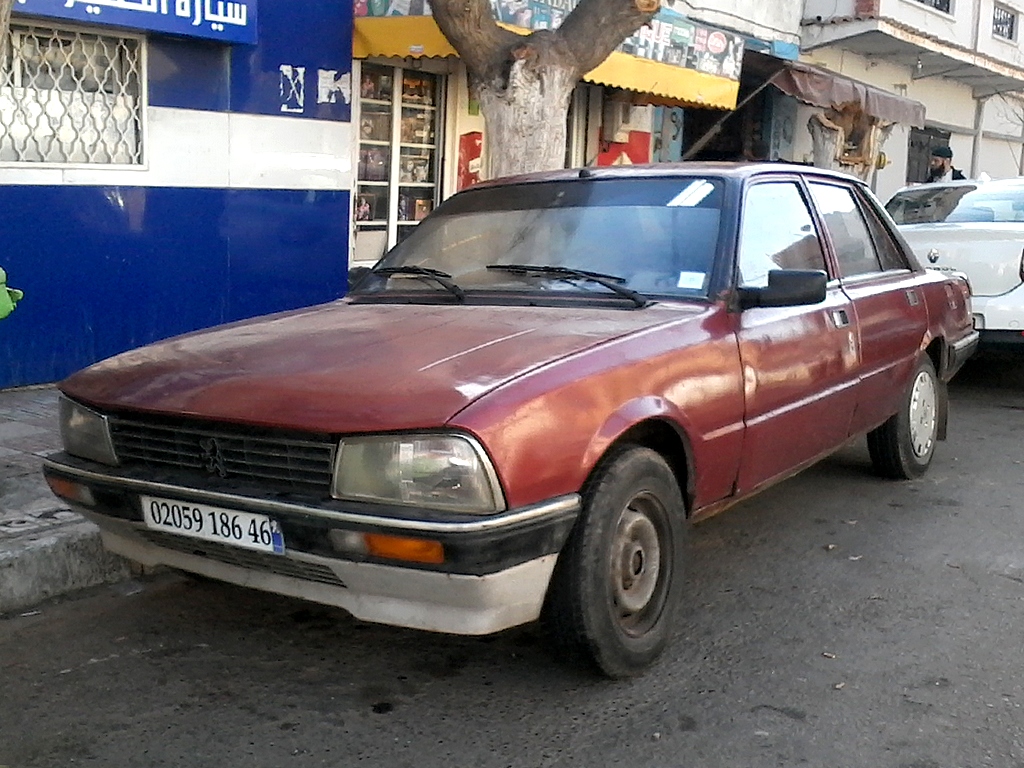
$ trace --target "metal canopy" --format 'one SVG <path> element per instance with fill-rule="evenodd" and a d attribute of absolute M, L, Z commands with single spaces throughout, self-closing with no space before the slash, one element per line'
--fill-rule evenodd
<path fill-rule="evenodd" d="M 884 19 L 859 19 L 810 25 L 805 30 L 805 51 L 841 42 L 843 48 L 868 58 L 908 66 L 914 80 L 935 77 L 945 77 L 971 87 L 975 98 L 984 98 L 1002 93 L 1024 91 L 1024 70 L 985 54 L 969 50 L 931 37 Z"/>
<path fill-rule="evenodd" d="M 781 62 L 776 59 L 748 51 L 745 61 L 745 71 L 804 103 L 824 108 L 835 107 L 850 102 L 857 102 L 867 114 L 884 121 L 924 127 L 926 110 L 921 102 L 889 92 L 879 87 L 857 80 L 836 72 L 799 62 Z"/>
<path fill-rule="evenodd" d="M 782 72 L 774 79 L 773 84 L 787 94 L 814 106 L 833 107 L 849 102 L 857 102 L 867 114 L 888 122 L 907 124 L 916 127 L 923 127 L 925 123 L 925 107 L 920 102 L 896 95 L 874 86 L 818 68 L 788 61 Z"/>

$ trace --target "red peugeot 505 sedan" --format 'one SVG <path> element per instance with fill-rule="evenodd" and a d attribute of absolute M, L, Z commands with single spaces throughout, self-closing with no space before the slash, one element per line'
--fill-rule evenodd
<path fill-rule="evenodd" d="M 687 526 L 813 464 L 857 435 L 866 435 L 874 466 L 885 477 L 912 478 L 924 473 L 946 428 L 946 383 L 976 347 L 967 281 L 921 267 L 865 184 L 844 175 L 786 165 L 684 164 L 555 172 L 482 184 L 449 198 L 338 301 L 186 335 L 116 356 L 73 375 L 61 384 L 62 451 L 47 458 L 44 471 L 54 492 L 100 527 L 107 548 L 143 564 L 161 564 L 242 585 L 341 607 L 363 620 L 449 633 L 485 634 L 541 619 L 557 643 L 612 677 L 633 675 L 652 663 L 670 640 L 682 580 Z"/>

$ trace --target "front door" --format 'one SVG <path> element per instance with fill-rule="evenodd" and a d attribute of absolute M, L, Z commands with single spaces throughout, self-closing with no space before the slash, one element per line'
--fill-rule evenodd
<path fill-rule="evenodd" d="M 825 302 L 809 306 L 746 309 L 740 316 L 738 334 L 739 348 L 744 375 L 746 429 L 737 491 L 743 493 L 834 450 L 846 440 L 854 408 L 858 352 L 854 308 L 837 281 L 830 281 Z M 738 257 L 741 286 L 764 286 L 771 269 L 811 269 L 827 271 L 823 246 L 798 180 L 756 184 L 748 189 L 743 208 Z"/>

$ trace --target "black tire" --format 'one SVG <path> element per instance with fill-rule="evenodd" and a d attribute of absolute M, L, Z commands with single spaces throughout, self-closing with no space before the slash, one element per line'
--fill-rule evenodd
<path fill-rule="evenodd" d="M 641 447 L 623 447 L 606 457 L 584 489 L 582 513 L 559 557 L 548 594 L 542 620 L 555 643 L 571 657 L 593 665 L 610 678 L 626 678 L 640 673 L 652 664 L 663 651 L 671 637 L 675 611 L 680 599 L 687 522 L 683 498 L 676 478 L 666 461 L 657 452 Z"/>
<path fill-rule="evenodd" d="M 874 470 L 883 477 L 894 479 L 912 479 L 922 476 L 927 470 L 932 460 L 938 438 L 941 415 L 941 388 L 932 363 L 929 358 L 923 357 L 917 365 L 898 412 L 879 427 L 867 434 L 867 443 Z"/>

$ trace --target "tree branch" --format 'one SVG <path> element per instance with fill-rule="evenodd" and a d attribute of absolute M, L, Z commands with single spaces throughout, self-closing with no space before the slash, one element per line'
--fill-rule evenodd
<path fill-rule="evenodd" d="M 660 0 L 582 0 L 556 31 L 579 64 L 581 76 L 599 65 L 628 37 L 654 17 L 660 6 Z"/>
<path fill-rule="evenodd" d="M 7 58 L 7 40 L 10 30 L 10 11 L 14 6 L 14 0 L 0 0 L 0 61 L 5 61 Z"/>
<path fill-rule="evenodd" d="M 432 3 L 432 13 L 439 28 L 464 61 L 469 71 L 479 77 L 490 78 L 499 75 L 496 69 L 506 58 L 505 52 L 522 42 L 523 38 L 498 26 L 492 12 L 489 0 L 443 0 Z"/>

